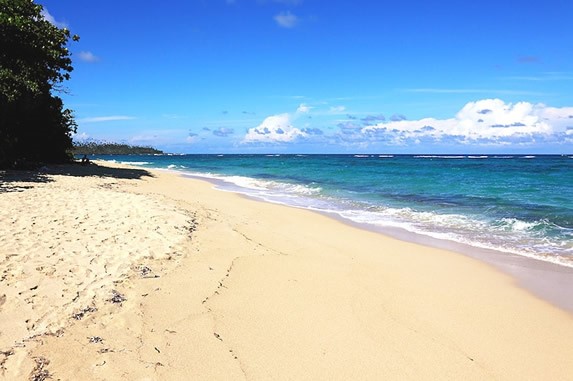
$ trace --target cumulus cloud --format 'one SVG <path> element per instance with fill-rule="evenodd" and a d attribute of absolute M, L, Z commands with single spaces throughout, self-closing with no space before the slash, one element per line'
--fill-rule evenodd
<path fill-rule="evenodd" d="M 285 11 L 287 12 L 282 12 L 273 17 L 275 21 L 279 26 L 286 28 L 292 28 L 296 26 L 298 22 L 298 17 L 290 12 L 291 11 Z"/>
<path fill-rule="evenodd" d="M 408 119 L 405 116 L 401 114 L 393 114 L 390 118 L 391 121 L 399 121 Z"/>
<path fill-rule="evenodd" d="M 386 119 L 384 115 L 380 114 L 378 115 L 369 115 L 361 119 L 362 123 L 366 125 L 370 125 L 377 122 L 385 121 Z"/>
<path fill-rule="evenodd" d="M 298 138 L 307 136 L 308 134 L 297 128 L 292 126 L 291 121 L 292 117 L 287 113 L 267 117 L 259 126 L 248 130 L 243 140 L 243 143 L 281 143 L 292 142 Z"/>
<path fill-rule="evenodd" d="M 308 135 L 323 135 L 324 133 L 321 129 L 317 128 L 306 128 L 302 129 L 302 132 Z"/>
<path fill-rule="evenodd" d="M 390 141 L 397 144 L 405 144 L 409 142 L 419 142 L 423 140 L 456 142 L 466 144 L 509 144 L 517 142 L 521 144 L 534 143 L 536 139 L 551 140 L 557 140 L 567 136 L 567 131 L 573 124 L 569 116 L 573 114 L 573 107 L 555 108 L 540 104 L 534 104 L 526 102 L 506 103 L 499 99 L 487 99 L 467 103 L 453 118 L 445 119 L 426 118 L 418 120 L 401 120 L 393 118 L 388 122 L 384 122 L 362 128 L 361 132 L 371 139 L 376 139 Z"/>
<path fill-rule="evenodd" d="M 91 52 L 89 51 L 82 51 L 78 53 L 79 59 L 85 62 L 91 63 L 99 61 L 99 57 L 98 57 Z"/>
<path fill-rule="evenodd" d="M 217 136 L 218 137 L 227 137 L 233 134 L 234 132 L 234 130 L 230 128 L 222 127 L 219 128 L 212 131 L 213 135 Z"/>

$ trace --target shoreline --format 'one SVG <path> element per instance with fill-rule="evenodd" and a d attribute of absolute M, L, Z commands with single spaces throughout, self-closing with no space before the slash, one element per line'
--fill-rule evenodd
<path fill-rule="evenodd" d="M 328 212 L 315 210 L 288 204 L 270 201 L 238 191 L 224 189 L 226 183 L 222 180 L 166 169 L 154 169 L 164 171 L 190 179 L 207 182 L 213 185 L 216 190 L 238 195 L 247 199 L 306 211 L 322 215 L 340 222 L 348 226 L 369 231 L 406 242 L 453 252 L 475 259 L 492 266 L 505 274 L 510 275 L 518 285 L 536 296 L 573 315 L 573 301 L 569 290 L 573 290 L 573 267 L 518 254 L 477 247 L 453 241 L 441 239 L 395 227 L 377 227 L 371 224 L 355 222 L 341 216 L 334 212 Z"/>
<path fill-rule="evenodd" d="M 407 231 L 399 228 L 378 228 L 340 218 L 341 222 L 353 226 L 378 233 L 399 240 L 424 246 L 453 252 L 479 261 L 492 266 L 499 271 L 512 277 L 519 286 L 536 296 L 573 315 L 573 301 L 569 290 L 573 290 L 573 268 L 571 267 L 540 259 L 517 254 L 476 247 L 458 242 L 435 238 L 421 234 Z M 338 219 L 336 215 L 329 217 Z"/>
<path fill-rule="evenodd" d="M 327 215 L 345 222 L 352 226 L 356 226 L 408 241 L 413 242 L 419 242 L 425 240 L 432 242 L 432 246 L 437 247 L 441 247 L 470 255 L 474 252 L 498 253 L 501 255 L 524 257 L 536 261 L 545 262 L 573 269 L 573 262 L 565 260 L 559 260 L 560 256 L 538 253 L 529 253 L 524 251 L 520 252 L 512 250 L 505 250 L 499 247 L 464 242 L 463 240 L 457 240 L 450 238 L 438 237 L 434 236 L 432 231 L 418 231 L 398 226 L 393 226 L 389 225 L 383 226 L 373 223 L 356 221 L 349 217 L 342 216 L 341 211 L 331 210 L 327 207 L 325 209 L 309 207 L 301 203 L 289 203 L 289 199 L 269 198 L 266 194 L 262 195 L 249 192 L 253 189 L 236 184 L 231 180 L 226 180 L 224 176 L 211 175 L 200 173 L 186 172 L 186 170 L 181 170 L 166 168 L 154 168 L 152 169 L 169 171 L 187 177 L 209 182 L 215 184 L 219 190 L 240 194 L 253 199 L 302 209 Z M 255 176 L 247 179 L 258 180 Z"/>
<path fill-rule="evenodd" d="M 573 366 L 573 316 L 517 286 L 513 278 L 487 264 L 451 251 L 419 245 L 348 225 L 318 213 L 260 201 L 213 189 L 212 183 L 190 179 L 171 173 L 115 165 L 54 170 L 36 182 L 11 183 L 17 191 L 0 194 L 5 207 L 22 209 L 2 237 L 10 244 L 0 249 L 0 254 L 16 253 L 43 240 L 48 246 L 57 244 L 56 235 L 80 244 L 61 252 L 59 264 L 43 263 L 43 251 L 29 252 L 27 262 L 14 262 L 3 270 L 2 284 L 8 279 L 14 292 L 0 302 L 0 344 L 0 379 L 28 379 L 30 374 L 44 372 L 56 379 L 211 379 L 404 379 L 521 379 L 567 379 Z M 6 347 L 6 324 L 32 334 L 21 318 L 8 312 L 30 301 L 26 317 L 36 317 L 39 325 L 55 318 L 53 329 L 26 338 L 8 354 Z M 62 283 L 64 274 L 79 275 L 61 289 L 72 303 L 44 314 L 50 290 Z M 38 213 L 38 207 L 54 219 L 23 225 Z M 80 319 L 71 319 L 66 310 L 78 311 L 79 306 L 85 310 Z M 87 274 L 100 274 L 103 283 L 86 282 Z M 25 225 L 32 231 L 24 240 L 16 234 Z M 126 298 L 110 301 L 111 289 Z M 55 224 L 62 224 L 58 234 L 49 233 Z M 153 244 L 145 239 L 154 238 L 154 252 L 143 252 Z M 39 271 L 37 284 L 28 276 Z M 28 290 L 29 296 L 17 296 L 17 291 Z M 78 212 L 87 217 L 77 223 Z"/>

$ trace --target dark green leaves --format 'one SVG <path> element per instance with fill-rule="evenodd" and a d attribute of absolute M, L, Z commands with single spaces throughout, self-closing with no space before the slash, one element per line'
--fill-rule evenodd
<path fill-rule="evenodd" d="M 66 45 L 71 37 L 73 41 L 80 40 L 77 36 L 72 36 L 67 28 L 59 28 L 44 18 L 41 6 L 30 0 L 0 0 L 0 166 L 12 166 L 17 159 L 38 161 L 47 160 L 59 160 L 65 156 L 65 151 L 71 147 L 70 134 L 76 129 L 71 111 L 64 109 L 61 99 L 51 94 L 59 89 L 59 85 L 70 78 L 70 73 L 73 69 L 69 50 Z"/>

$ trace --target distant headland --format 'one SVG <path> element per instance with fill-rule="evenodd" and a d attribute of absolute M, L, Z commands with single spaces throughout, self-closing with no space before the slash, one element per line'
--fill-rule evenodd
<path fill-rule="evenodd" d="M 160 154 L 164 154 L 164 152 L 149 146 L 139 146 L 122 143 L 95 141 L 90 141 L 86 142 L 74 142 L 73 151 L 74 155 L 125 155 Z"/>

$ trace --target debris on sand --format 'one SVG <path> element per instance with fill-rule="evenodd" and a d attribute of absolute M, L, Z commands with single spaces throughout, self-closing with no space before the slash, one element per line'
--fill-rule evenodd
<path fill-rule="evenodd" d="M 115 290 L 112 290 L 112 295 L 113 295 L 111 299 L 109 299 L 109 301 L 116 304 L 120 304 L 127 300 L 124 295 Z"/>
<path fill-rule="evenodd" d="M 91 336 L 93 337 L 88 337 L 90 343 L 95 343 L 95 344 L 99 343 L 103 343 L 103 339 L 101 337 L 97 336 Z"/>
<path fill-rule="evenodd" d="M 143 278 L 159 278 L 159 275 L 153 274 L 153 270 L 147 266 L 141 265 L 138 268 L 140 276 Z"/>
<path fill-rule="evenodd" d="M 97 308 L 89 306 L 80 311 L 80 312 L 72 314 L 72 318 L 76 320 L 80 320 L 84 318 L 86 314 L 96 312 L 97 310 Z"/>
<path fill-rule="evenodd" d="M 43 357 L 37 357 L 33 359 L 36 363 L 36 366 L 34 368 L 30 377 L 30 381 L 44 381 L 47 379 L 51 378 L 51 374 L 49 372 L 45 367 L 49 364 L 49 360 Z"/>

